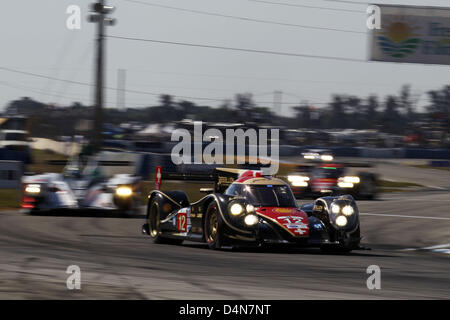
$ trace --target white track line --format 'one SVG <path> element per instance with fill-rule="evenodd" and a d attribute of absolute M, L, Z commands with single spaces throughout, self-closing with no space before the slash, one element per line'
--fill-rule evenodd
<path fill-rule="evenodd" d="M 444 217 L 437 217 L 419 216 L 400 215 L 388 214 L 384 214 L 366 213 L 360 213 L 360 215 L 376 216 L 389 217 L 409 218 L 423 219 L 438 220 L 449 220 L 450 222 L 450 218 Z"/>
<path fill-rule="evenodd" d="M 438 253 L 450 254 L 450 249 L 435 249 L 430 251 Z"/>
<path fill-rule="evenodd" d="M 400 251 L 429 251 L 437 253 L 450 254 L 450 244 L 444 244 L 442 245 L 437 245 L 428 247 L 418 248 L 411 248 L 403 249 Z"/>
<path fill-rule="evenodd" d="M 450 248 L 450 243 L 448 244 L 438 245 L 429 247 L 425 247 L 421 249 L 430 250 L 437 249 L 446 248 Z"/>
<path fill-rule="evenodd" d="M 424 198 L 415 198 L 409 197 L 411 198 L 404 197 L 406 198 L 380 198 L 380 200 L 385 201 L 405 201 L 409 202 L 414 201 L 430 201 L 434 200 L 442 202 L 445 202 L 450 201 L 450 199 L 434 199 L 430 197 Z M 445 194 L 441 194 L 439 195 L 433 195 L 436 196 L 440 196 Z"/>

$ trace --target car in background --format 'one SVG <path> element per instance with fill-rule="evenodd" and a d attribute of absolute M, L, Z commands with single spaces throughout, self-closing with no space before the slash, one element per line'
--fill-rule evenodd
<path fill-rule="evenodd" d="M 103 175 L 99 161 L 94 157 L 90 159 L 84 168 L 82 162 L 78 157 L 74 157 L 68 163 L 62 173 L 47 173 L 22 177 L 22 197 L 21 206 L 26 212 L 31 214 L 43 211 L 51 211 L 57 209 L 91 209 L 112 210 L 122 214 L 134 214 L 138 212 L 140 205 L 140 187 L 141 177 L 129 174 L 115 174 L 110 179 Z M 119 161 L 115 161 L 116 166 Z"/>
<path fill-rule="evenodd" d="M 0 149 L 4 149 L 8 155 L 9 153 L 9 159 L 14 160 L 19 160 L 24 162 L 28 164 L 32 162 L 31 142 L 32 140 L 29 136 L 28 132 L 24 130 L 6 129 L 0 131 Z"/>
<path fill-rule="evenodd" d="M 30 142 L 31 140 L 27 131 L 21 130 L 2 130 L 0 133 L 0 147 L 6 148 L 11 150 L 20 151 L 27 151 L 30 147 Z"/>
<path fill-rule="evenodd" d="M 349 174 L 349 168 L 344 164 L 328 163 L 326 164 L 319 164 L 315 166 L 300 166 L 298 171 L 287 175 L 287 179 L 291 187 L 294 194 L 297 199 L 327 195 L 332 195 L 349 194 L 358 199 L 375 199 L 378 191 L 377 184 L 377 178 L 376 174 L 368 172 L 359 172 L 355 174 Z"/>
<path fill-rule="evenodd" d="M 260 246 L 270 244 L 292 245 L 302 247 L 319 247 L 325 251 L 342 251 L 346 252 L 360 248 L 360 239 L 359 216 L 357 204 L 351 196 L 327 197 L 320 198 L 309 204 L 299 207 L 289 185 L 281 179 L 269 176 L 263 176 L 261 171 L 223 168 L 216 168 L 213 174 L 207 175 L 183 173 L 172 175 L 162 175 L 164 179 L 173 180 L 214 181 L 214 188 L 200 190 L 209 194 L 194 202 L 190 202 L 185 192 L 154 190 L 149 194 L 145 224 L 141 227 L 143 233 L 150 236 L 156 244 L 181 244 L 184 240 L 206 242 L 211 249 L 219 249 L 225 246 Z"/>
<path fill-rule="evenodd" d="M 327 162 L 335 160 L 334 159 L 334 155 L 332 151 L 328 149 L 306 149 L 302 154 L 303 159 L 307 161 L 323 162 Z"/>

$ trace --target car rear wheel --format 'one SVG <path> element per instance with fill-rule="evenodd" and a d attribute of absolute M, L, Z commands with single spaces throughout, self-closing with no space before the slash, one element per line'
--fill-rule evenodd
<path fill-rule="evenodd" d="M 207 208 L 206 215 L 204 221 L 204 236 L 209 248 L 214 249 L 220 249 L 222 245 L 221 222 L 220 216 L 216 202 L 212 202 Z"/>
<path fill-rule="evenodd" d="M 157 199 L 153 199 L 149 207 L 147 217 L 148 228 L 149 234 L 152 238 L 155 244 L 180 244 L 184 241 L 180 239 L 173 239 L 162 236 L 160 225 L 160 215 L 159 204 Z"/>

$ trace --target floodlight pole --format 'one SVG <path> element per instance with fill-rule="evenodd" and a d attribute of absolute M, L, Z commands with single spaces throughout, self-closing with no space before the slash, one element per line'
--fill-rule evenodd
<path fill-rule="evenodd" d="M 97 24 L 97 42 L 96 75 L 96 96 L 95 100 L 96 102 L 94 114 L 94 139 L 93 148 L 95 152 L 99 151 L 101 147 L 102 143 L 103 111 L 103 86 L 104 76 L 103 72 L 104 54 L 103 44 L 104 30 L 104 16 L 103 11 L 99 11 L 99 18 Z M 103 7 L 104 3 L 104 0 L 100 0 L 99 2 Z"/>
<path fill-rule="evenodd" d="M 112 12 L 115 8 L 105 5 L 105 0 L 98 0 L 98 2 L 93 4 L 92 5 L 91 9 L 94 13 L 89 16 L 89 21 L 92 22 L 97 23 L 97 39 L 96 74 L 95 106 L 94 113 L 94 126 L 92 130 L 92 139 L 93 151 L 97 152 L 101 149 L 102 143 L 103 115 L 103 106 L 104 100 L 103 96 L 104 78 L 104 46 L 105 24 L 113 25 L 115 21 L 114 19 L 106 18 L 106 15 Z"/>

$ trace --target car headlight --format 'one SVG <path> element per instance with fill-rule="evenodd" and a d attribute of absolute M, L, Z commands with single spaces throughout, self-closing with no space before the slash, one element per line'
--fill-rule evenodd
<path fill-rule="evenodd" d="M 306 187 L 308 186 L 308 182 L 310 179 L 309 177 L 300 175 L 291 175 L 286 179 L 295 187 Z"/>
<path fill-rule="evenodd" d="M 259 220 L 257 216 L 253 214 L 250 214 L 245 217 L 244 222 L 249 226 L 251 226 L 257 224 Z"/>
<path fill-rule="evenodd" d="M 249 213 L 256 211 L 255 210 L 254 206 L 251 204 L 247 204 L 246 207 L 246 211 Z"/>
<path fill-rule="evenodd" d="M 342 208 L 342 212 L 345 216 L 349 216 L 353 214 L 354 212 L 354 210 L 352 206 L 348 205 L 347 205 Z"/>
<path fill-rule="evenodd" d="M 346 176 L 340 179 L 340 180 L 345 183 L 351 183 L 355 184 L 360 183 L 360 178 L 357 176 Z"/>
<path fill-rule="evenodd" d="M 331 209 L 332 213 L 337 214 L 339 214 L 340 210 L 341 210 L 339 205 L 335 204 L 334 203 L 331 207 Z"/>
<path fill-rule="evenodd" d="M 25 192 L 35 194 L 40 193 L 41 189 L 41 186 L 38 184 L 30 184 L 25 187 Z"/>
<path fill-rule="evenodd" d="M 321 155 L 321 160 L 324 161 L 331 161 L 335 158 L 331 155 Z"/>
<path fill-rule="evenodd" d="M 300 175 L 289 175 L 287 178 L 289 182 L 300 181 L 306 181 L 304 180 L 308 181 L 309 179 L 310 178 L 306 177 Z"/>
<path fill-rule="evenodd" d="M 131 188 L 130 187 L 122 186 L 120 187 L 118 187 L 115 192 L 118 196 L 120 196 L 124 197 L 132 195 L 133 192 Z"/>
<path fill-rule="evenodd" d="M 340 227 L 343 227 L 347 225 L 347 221 L 348 221 L 346 217 L 342 215 L 341 215 L 337 217 L 335 221 L 336 225 Z"/>
<path fill-rule="evenodd" d="M 306 187 L 308 186 L 308 182 L 304 181 L 295 181 L 291 183 L 293 185 L 291 186 L 298 187 Z"/>
<path fill-rule="evenodd" d="M 242 213 L 243 213 L 244 209 L 243 205 L 242 205 L 239 203 L 235 203 L 231 205 L 229 210 L 232 215 L 238 215 Z"/>
<path fill-rule="evenodd" d="M 354 184 L 350 182 L 338 182 L 338 187 L 343 188 L 353 188 L 354 186 Z"/>

